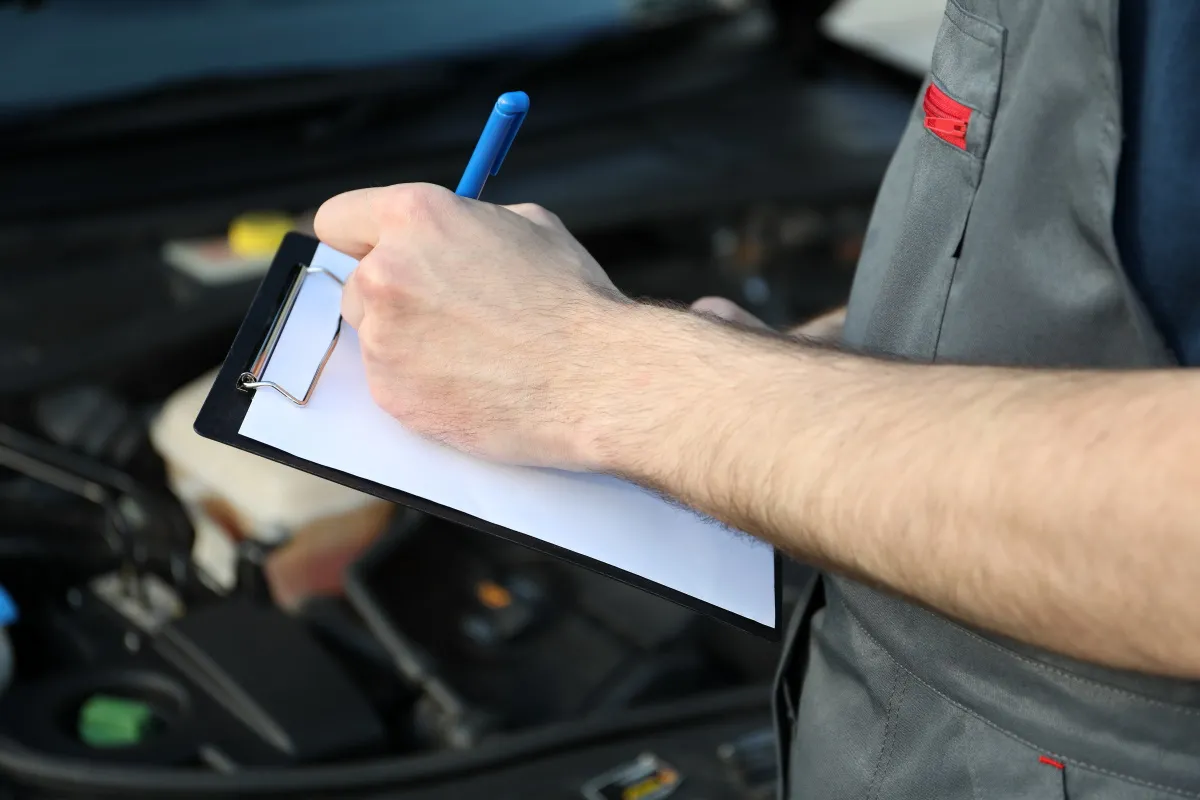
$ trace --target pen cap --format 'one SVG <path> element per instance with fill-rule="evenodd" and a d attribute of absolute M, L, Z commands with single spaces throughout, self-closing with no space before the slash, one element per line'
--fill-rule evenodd
<path fill-rule="evenodd" d="M 494 107 L 494 113 L 513 119 L 510 125 L 501 148 L 490 169 L 490 174 L 494 176 L 498 173 L 507 154 L 529 109 L 530 102 L 527 93 L 520 91 L 503 93 L 498 99 Z"/>

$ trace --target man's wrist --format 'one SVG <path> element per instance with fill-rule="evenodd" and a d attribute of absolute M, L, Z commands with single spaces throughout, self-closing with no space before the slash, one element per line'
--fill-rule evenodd
<path fill-rule="evenodd" d="M 592 387 L 578 432 L 578 452 L 584 468 L 623 476 L 665 490 L 692 503 L 708 491 L 707 478 L 730 453 L 729 444 L 743 435 L 756 436 L 753 428 L 766 423 L 744 412 L 759 398 L 777 391 L 781 372 L 796 367 L 802 351 L 796 343 L 729 327 L 681 310 L 633 303 L 617 311 L 604 334 L 603 358 L 588 381 Z"/>
<path fill-rule="evenodd" d="M 577 423 L 572 431 L 574 459 L 583 469 L 641 479 L 642 462 L 662 425 L 674 412 L 673 377 L 669 374 L 674 342 L 682 327 L 679 312 L 641 303 L 615 304 L 581 331 L 586 339 L 601 346 L 586 348 L 593 354 L 585 366 L 587 373 L 583 380 L 573 380 L 567 389 L 573 395 L 568 402 L 578 408 Z"/>

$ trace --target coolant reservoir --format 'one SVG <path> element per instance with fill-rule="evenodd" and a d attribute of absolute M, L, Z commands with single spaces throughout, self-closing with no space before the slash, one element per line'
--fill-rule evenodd
<path fill-rule="evenodd" d="M 238 543 L 249 539 L 274 549 L 267 561 L 265 571 L 272 594 L 282 607 L 294 608 L 310 596 L 340 592 L 343 568 L 383 530 L 392 515 L 392 504 L 329 481 L 204 438 L 194 432 L 193 423 L 215 379 L 214 370 L 172 394 L 151 426 L 151 439 L 166 463 L 172 489 L 185 505 L 197 534 L 192 559 L 219 591 L 230 591 L 236 583 L 236 556 Z"/>

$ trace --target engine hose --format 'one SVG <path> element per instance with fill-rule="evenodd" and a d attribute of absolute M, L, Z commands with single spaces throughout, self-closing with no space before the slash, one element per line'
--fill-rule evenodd
<path fill-rule="evenodd" d="M 417 782 L 425 783 L 510 766 L 530 758 L 543 757 L 574 748 L 740 712 L 766 711 L 770 694 L 762 685 L 732 690 L 698 700 L 694 699 L 603 717 L 550 725 L 538 730 L 481 743 L 475 750 L 363 761 L 355 764 L 247 770 L 226 774 L 190 769 L 144 768 L 103 764 L 35 752 L 0 736 L 0 773 L 19 784 L 45 791 L 87 793 L 88 797 L 111 796 L 125 797 L 250 796 L 335 794 L 343 797 L 349 793 L 385 787 L 395 789 Z"/>

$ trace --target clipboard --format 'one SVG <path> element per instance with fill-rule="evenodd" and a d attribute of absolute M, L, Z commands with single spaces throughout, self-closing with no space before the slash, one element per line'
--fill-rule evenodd
<path fill-rule="evenodd" d="M 199 435 L 406 507 L 413 508 L 439 518 L 492 534 L 514 543 L 576 564 L 775 642 L 782 636 L 781 555 L 773 550 L 774 625 L 768 625 L 602 561 L 395 488 L 304 459 L 239 433 L 256 391 L 277 391 L 294 404 L 303 405 L 320 387 L 321 374 L 341 335 L 341 321 L 334 329 L 327 350 L 308 385 L 284 386 L 265 380 L 266 368 L 303 283 L 312 280 L 340 280 L 334 275 L 310 266 L 319 243 L 314 238 L 291 232 L 285 238 L 259 288 L 193 426 Z"/>

